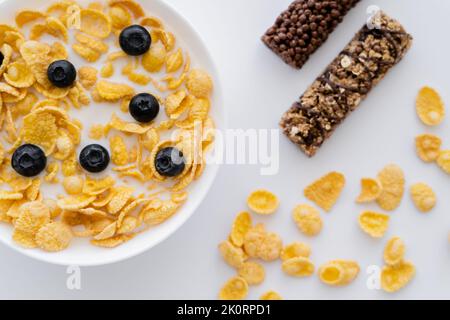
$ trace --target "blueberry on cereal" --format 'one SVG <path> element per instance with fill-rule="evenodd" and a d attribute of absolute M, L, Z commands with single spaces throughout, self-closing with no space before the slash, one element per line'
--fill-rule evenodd
<path fill-rule="evenodd" d="M 155 119 L 159 113 L 160 107 L 158 100 L 152 95 L 147 93 L 141 93 L 134 96 L 131 100 L 129 104 L 129 111 L 132 117 L 137 121 L 142 123 L 146 123 L 151 121 Z"/>
<path fill-rule="evenodd" d="M 81 152 L 79 158 L 79 162 L 82 167 L 87 171 L 93 173 L 97 173 L 102 171 L 106 169 L 110 161 L 110 157 L 108 152 L 103 146 L 96 144 L 92 144 L 85 147 Z"/>
<path fill-rule="evenodd" d="M 172 147 L 168 147 L 160 150 L 157 154 L 155 160 L 155 166 L 158 173 L 163 176 L 168 177 L 173 177 L 177 176 L 182 173 L 185 167 L 185 160 L 182 152 L 176 148 Z"/>
<path fill-rule="evenodd" d="M 1 51 L 0 53 L 0 65 L 2 65 L 4 60 L 4 55 Z"/>
<path fill-rule="evenodd" d="M 13 154 L 11 164 L 14 170 L 19 174 L 26 177 L 32 177 L 37 175 L 42 172 L 45 168 L 47 163 L 47 158 L 45 154 L 41 148 L 35 145 L 31 144 L 24 144 L 15 150 Z"/>
<path fill-rule="evenodd" d="M 65 88 L 71 86 L 74 82 L 76 78 L 77 74 L 76 70 L 73 64 L 66 60 L 57 60 L 50 64 L 47 71 L 48 78 L 51 83 L 57 87 L 61 88 Z"/>
<path fill-rule="evenodd" d="M 123 51 L 129 55 L 133 56 L 137 56 L 142 55 L 148 51 L 152 43 L 152 39 L 150 34 L 147 29 L 139 25 L 132 25 L 122 30 L 119 37 L 119 42 L 121 47 Z"/>

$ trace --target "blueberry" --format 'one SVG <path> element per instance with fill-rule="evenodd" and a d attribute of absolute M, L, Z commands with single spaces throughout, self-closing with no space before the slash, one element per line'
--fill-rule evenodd
<path fill-rule="evenodd" d="M 47 70 L 47 75 L 50 82 L 57 87 L 62 88 L 68 87 L 72 85 L 76 78 L 77 73 L 75 68 L 73 64 L 66 60 L 57 60 L 50 64 Z"/>
<path fill-rule="evenodd" d="M 151 36 L 147 29 L 139 25 L 132 25 L 122 30 L 119 37 L 119 42 L 121 47 L 123 51 L 129 55 L 134 56 L 138 56 L 143 54 L 147 52 L 151 46 L 152 40 Z"/>
<path fill-rule="evenodd" d="M 0 65 L 2 65 L 4 60 L 4 56 L 2 52 L 0 52 Z"/>
<path fill-rule="evenodd" d="M 176 148 L 172 147 L 168 147 L 160 150 L 157 154 L 155 160 L 155 166 L 158 173 L 163 176 L 169 177 L 173 177 L 177 176 L 182 173 L 185 167 L 185 160 L 182 152 Z"/>
<path fill-rule="evenodd" d="M 147 93 L 142 93 L 135 95 L 132 99 L 129 104 L 129 111 L 132 117 L 137 121 L 142 123 L 146 123 L 151 121 L 155 119 L 159 113 L 160 107 L 158 100 L 152 95 Z"/>
<path fill-rule="evenodd" d="M 110 157 L 108 152 L 103 146 L 96 144 L 92 144 L 85 147 L 81 152 L 79 158 L 80 165 L 88 172 L 97 173 L 102 171 L 106 169 L 110 161 Z"/>
<path fill-rule="evenodd" d="M 24 144 L 15 150 L 13 154 L 11 164 L 14 170 L 19 174 L 26 177 L 32 177 L 37 175 L 42 172 L 45 168 L 47 163 L 47 159 L 42 149 L 35 145 L 31 144 Z"/>

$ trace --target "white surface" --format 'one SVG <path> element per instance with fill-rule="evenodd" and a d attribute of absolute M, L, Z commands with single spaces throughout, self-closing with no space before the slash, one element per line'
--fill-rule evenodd
<path fill-rule="evenodd" d="M 287 299 L 337 299 L 356 298 L 371 299 L 450 298 L 450 250 L 447 236 L 450 229 L 449 177 L 434 165 L 422 163 L 415 154 L 413 140 L 416 135 L 427 131 L 439 134 L 445 140 L 445 147 L 450 148 L 450 118 L 437 128 L 428 129 L 419 122 L 414 111 L 414 97 L 422 85 L 429 84 L 436 87 L 448 104 L 450 100 L 448 89 L 448 71 L 450 67 L 448 39 L 450 2 L 442 0 L 379 0 L 363 1 L 348 16 L 337 30 L 301 71 L 291 70 L 261 44 L 259 38 L 278 13 L 287 6 L 290 0 L 188 0 L 167 0 L 201 33 L 218 65 L 224 89 L 225 104 L 229 128 L 276 128 L 280 116 L 337 54 L 364 22 L 366 6 L 377 4 L 402 22 L 415 39 L 414 46 L 408 55 L 370 95 L 357 112 L 351 116 L 314 159 L 308 159 L 284 137 L 280 138 L 280 173 L 275 176 L 259 176 L 259 166 L 223 166 L 211 191 L 196 213 L 176 234 L 150 251 L 127 261 L 107 266 L 82 269 L 82 289 L 74 292 L 67 289 L 65 268 L 35 261 L 0 245 L 0 298 L 58 298 L 62 299 L 101 298 L 216 298 L 219 287 L 235 273 L 218 257 L 217 244 L 228 235 L 230 225 L 236 213 L 245 208 L 245 198 L 250 191 L 258 187 L 266 187 L 277 193 L 281 200 L 281 208 L 274 216 L 258 219 L 265 222 L 268 229 L 280 233 L 285 241 L 301 240 L 310 243 L 313 251 L 312 258 L 317 265 L 334 258 L 350 258 L 360 261 L 362 271 L 357 280 L 349 287 L 333 289 L 322 285 L 317 278 L 295 279 L 282 274 L 279 262 L 267 264 L 267 279 L 262 285 L 251 288 L 249 298 L 257 298 L 265 290 L 274 289 Z M 359 177 L 376 175 L 378 170 L 391 161 L 397 163 L 405 170 L 408 184 L 422 180 L 434 187 L 439 199 L 439 205 L 428 215 L 419 214 L 406 194 L 401 207 L 392 214 L 392 222 L 388 233 L 383 240 L 373 240 L 360 231 L 356 221 L 359 212 L 372 206 L 356 206 L 353 201 L 359 190 Z M 303 186 L 332 169 L 344 172 L 347 178 L 347 185 L 337 205 L 331 213 L 323 215 L 325 226 L 319 237 L 308 239 L 298 232 L 290 217 L 290 210 L 297 204 L 305 201 L 302 195 Z M 388 238 L 394 235 L 402 236 L 407 246 L 407 258 L 417 265 L 417 276 L 408 287 L 393 295 L 367 289 L 365 268 L 370 265 L 380 265 L 383 247 Z"/>

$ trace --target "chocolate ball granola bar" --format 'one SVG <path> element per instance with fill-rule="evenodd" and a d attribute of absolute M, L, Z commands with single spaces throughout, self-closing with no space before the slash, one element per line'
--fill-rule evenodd
<path fill-rule="evenodd" d="M 352 111 L 356 109 L 370 91 L 387 73 L 393 67 L 403 58 L 412 44 L 412 38 L 404 29 L 400 23 L 380 11 L 372 20 L 370 25 L 365 25 L 338 56 L 315 81 L 284 115 L 281 120 L 280 125 L 285 134 L 310 157 L 314 155 L 326 139 L 330 137 L 336 128 Z"/>
<path fill-rule="evenodd" d="M 262 40 L 271 50 L 283 59 L 286 63 L 295 68 L 300 69 L 314 52 L 323 44 L 331 33 L 343 19 L 350 9 L 356 5 L 360 0 L 296 0 L 277 18 L 273 26 L 267 30 Z"/>

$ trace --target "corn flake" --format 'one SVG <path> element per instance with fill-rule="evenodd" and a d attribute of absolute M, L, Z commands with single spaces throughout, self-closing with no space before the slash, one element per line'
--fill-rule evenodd
<path fill-rule="evenodd" d="M 251 193 L 247 199 L 247 204 L 251 210 L 259 214 L 265 215 L 274 213 L 277 209 L 279 205 L 279 201 L 277 197 L 272 192 L 265 190 L 261 189 L 255 191 Z"/>
<path fill-rule="evenodd" d="M 398 237 L 394 237 L 388 241 L 385 247 L 383 256 L 385 263 L 392 266 L 397 265 L 402 262 L 405 254 L 405 245 L 402 239 Z"/>
<path fill-rule="evenodd" d="M 443 121 L 445 115 L 445 111 L 444 104 L 439 94 L 433 89 L 429 87 L 423 87 L 419 92 L 416 102 L 416 110 L 419 117 L 424 124 L 431 126 L 435 126 L 439 124 Z"/>
<path fill-rule="evenodd" d="M 335 172 L 331 172 L 313 183 L 305 188 L 304 193 L 305 197 L 314 202 L 320 207 L 326 211 L 330 211 L 334 205 L 337 201 L 345 185 L 345 178 L 342 173 Z"/>
<path fill-rule="evenodd" d="M 110 123 L 109 121 L 109 126 L 112 128 L 125 133 L 142 134 L 146 133 L 150 128 L 150 126 L 146 126 L 142 125 L 132 122 L 126 122 L 119 118 L 114 114 L 113 114 Z"/>
<path fill-rule="evenodd" d="M 99 179 L 96 179 L 89 176 L 87 176 L 83 186 L 82 188 L 82 192 L 87 195 L 94 196 L 101 194 L 113 187 L 115 183 L 115 181 L 111 176 L 107 176 L 103 178 Z"/>
<path fill-rule="evenodd" d="M 122 166 L 128 163 L 128 155 L 127 148 L 125 142 L 121 136 L 116 135 L 110 138 L 110 144 L 111 160 L 115 165 Z"/>
<path fill-rule="evenodd" d="M 271 290 L 264 293 L 260 296 L 260 300 L 283 300 L 283 298 L 276 292 Z"/>
<path fill-rule="evenodd" d="M 18 13 L 15 18 L 16 23 L 19 28 L 23 27 L 26 24 L 35 21 L 39 19 L 44 19 L 46 16 L 46 14 L 41 12 L 42 11 L 27 10 L 23 10 Z"/>
<path fill-rule="evenodd" d="M 245 262 L 238 267 L 238 275 L 244 279 L 245 279 L 248 285 L 257 285 L 263 282 L 265 278 L 265 271 L 264 267 L 260 264 L 256 262 L 250 261 L 246 262 Z"/>
<path fill-rule="evenodd" d="M 418 155 L 423 161 L 428 162 L 432 162 L 436 160 L 439 156 L 440 149 L 442 144 L 442 140 L 438 136 L 431 134 L 424 134 L 417 136 L 415 140 L 416 144 L 416 150 Z"/>
<path fill-rule="evenodd" d="M 108 101 L 117 101 L 125 97 L 134 95 L 134 89 L 126 84 L 119 84 L 106 81 L 102 80 L 97 83 L 96 87 L 99 94 L 102 98 Z"/>
<path fill-rule="evenodd" d="M 73 237 L 72 232 L 70 227 L 65 224 L 61 222 L 50 222 L 40 228 L 35 237 L 36 243 L 40 248 L 44 250 L 49 252 L 53 252 L 60 251 L 65 249 L 69 246 L 71 241 Z"/>
<path fill-rule="evenodd" d="M 292 215 L 295 222 L 297 226 L 305 235 L 310 236 L 314 236 L 318 234 L 322 229 L 323 224 L 322 219 L 318 210 L 308 204 L 298 205 L 298 206 L 294 208 Z"/>
<path fill-rule="evenodd" d="M 195 96 L 199 98 L 205 98 L 209 95 L 212 90 L 213 86 L 211 77 L 205 72 L 201 70 L 197 69 L 192 69 L 188 75 L 186 81 L 186 86 L 190 93 Z"/>
<path fill-rule="evenodd" d="M 134 189 L 130 187 L 118 187 L 113 190 L 114 194 L 114 195 L 107 205 L 107 209 L 108 213 L 113 214 L 117 214 L 126 204 L 131 197 L 133 193 Z"/>
<path fill-rule="evenodd" d="M 227 241 L 225 241 L 219 244 L 219 251 L 222 257 L 227 264 L 235 268 L 239 268 L 245 261 L 246 260 L 246 256 L 244 252 L 241 248 L 234 246 L 231 242 Z"/>
<path fill-rule="evenodd" d="M 19 60 L 8 65 L 7 70 L 3 75 L 7 83 L 16 88 L 28 88 L 32 86 L 36 80 L 33 74 L 26 64 L 23 60 Z"/>
<path fill-rule="evenodd" d="M 377 200 L 378 205 L 384 210 L 391 211 L 395 209 L 399 206 L 403 196 L 405 185 L 405 181 L 404 174 L 402 170 L 399 166 L 391 164 L 385 167 L 378 175 L 378 179 L 382 185 L 382 191 Z"/>
<path fill-rule="evenodd" d="M 165 46 L 160 42 L 155 42 L 150 48 L 143 56 L 142 61 L 142 65 L 146 71 L 151 73 L 158 72 L 162 69 L 166 60 L 167 52 Z"/>
<path fill-rule="evenodd" d="M 282 249 L 280 256 L 281 260 L 284 261 L 288 260 L 292 258 L 301 257 L 309 258 L 310 254 L 311 254 L 311 250 L 310 246 L 304 243 L 300 242 L 293 242 Z"/>
<path fill-rule="evenodd" d="M 244 239 L 247 232 L 251 229 L 252 225 L 252 220 L 250 214 L 247 212 L 240 212 L 236 217 L 233 223 L 232 230 L 231 229 L 230 239 L 233 244 L 239 247 L 241 247 L 244 243 Z"/>
<path fill-rule="evenodd" d="M 79 194 L 81 195 L 75 195 L 62 198 L 57 200 L 57 203 L 60 208 L 64 210 L 76 210 L 80 209 L 85 208 L 91 204 L 96 198 L 95 196 L 91 196 L 83 194 Z"/>
<path fill-rule="evenodd" d="M 440 151 L 439 155 L 436 161 L 439 167 L 445 172 L 449 174 L 450 174 L 450 150 L 443 150 L 441 151 Z"/>
<path fill-rule="evenodd" d="M 15 228 L 20 231 L 32 234 L 36 234 L 41 227 L 50 221 L 50 212 L 47 206 L 41 202 L 37 201 L 33 201 L 22 204 L 19 209 L 19 214 L 14 224 Z"/>
<path fill-rule="evenodd" d="M 283 261 L 282 266 L 282 271 L 291 276 L 300 277 L 307 277 L 313 275 L 314 273 L 315 268 L 313 263 L 312 263 L 310 259 L 303 257 L 296 257 Z"/>
<path fill-rule="evenodd" d="M 240 300 L 245 299 L 248 294 L 248 285 L 246 281 L 241 277 L 233 277 L 225 283 L 225 284 L 220 291 L 219 296 L 220 300 Z"/>
<path fill-rule="evenodd" d="M 271 261 L 275 260 L 279 258 L 282 247 L 282 240 L 277 234 L 268 232 L 265 229 L 263 225 L 259 224 L 249 230 L 246 234 L 244 238 L 244 250 L 250 257 L 259 258 L 265 261 Z"/>
<path fill-rule="evenodd" d="M 357 199 L 356 200 L 357 203 L 361 203 L 370 202 L 376 200 L 380 195 L 382 191 L 382 186 L 380 182 L 376 179 L 370 178 L 364 178 L 362 179 L 361 180 L 361 192 Z"/>
<path fill-rule="evenodd" d="M 80 194 L 82 192 L 83 188 L 84 181 L 83 180 L 79 175 L 75 175 L 73 176 L 65 177 L 63 180 L 62 184 L 67 194 L 72 195 Z"/>
<path fill-rule="evenodd" d="M 387 215 L 375 212 L 369 211 L 364 211 L 359 217 L 359 224 L 362 230 L 371 236 L 375 238 L 379 238 L 383 237 L 388 228 L 389 224 L 390 217 Z"/>
<path fill-rule="evenodd" d="M 86 46 L 78 43 L 74 43 L 71 48 L 81 57 L 87 61 L 92 63 L 95 62 L 100 59 L 101 53 L 92 49 L 92 48 Z"/>
<path fill-rule="evenodd" d="M 348 260 L 334 260 L 324 264 L 320 267 L 318 272 L 320 280 L 324 283 L 331 286 L 342 286 L 347 285 L 353 281 L 359 274 L 360 268 L 357 262 Z"/>
<path fill-rule="evenodd" d="M 135 18 L 140 18 L 142 17 L 146 14 L 140 4 L 132 0 L 109 0 L 109 5 L 110 7 L 114 6 L 119 5 L 127 9 L 133 14 Z"/>
<path fill-rule="evenodd" d="M 80 17 L 81 23 L 80 30 L 83 32 L 95 37 L 104 39 L 108 37 L 112 30 L 111 19 L 100 11 L 89 9 L 82 9 L 80 13 Z"/>
<path fill-rule="evenodd" d="M 387 266 L 383 267 L 381 274 L 381 286 L 383 290 L 390 293 L 395 292 L 401 289 L 405 286 L 414 278 L 415 274 L 415 266 L 411 262 L 405 261 L 393 266 Z"/>
<path fill-rule="evenodd" d="M 96 84 L 98 71 L 94 68 L 89 66 L 83 66 L 85 67 L 81 67 L 78 71 L 78 77 L 80 82 L 84 88 L 89 90 L 90 89 Z"/>
<path fill-rule="evenodd" d="M 412 199 L 415 205 L 419 211 L 424 212 L 428 212 L 433 209 L 436 204 L 436 195 L 430 186 L 424 183 L 418 183 L 411 186 L 410 191 Z"/>
<path fill-rule="evenodd" d="M 16 229 L 15 228 L 12 235 L 12 239 L 21 246 L 28 249 L 32 249 L 37 247 L 34 234 L 26 232 Z"/>

